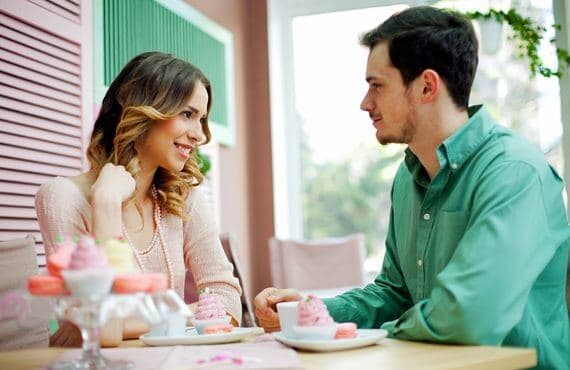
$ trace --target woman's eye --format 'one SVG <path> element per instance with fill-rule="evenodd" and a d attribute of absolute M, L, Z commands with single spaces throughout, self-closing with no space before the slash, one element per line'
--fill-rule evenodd
<path fill-rule="evenodd" d="M 182 115 L 185 117 L 189 119 L 192 117 L 193 113 L 194 112 L 188 111 L 184 111 L 183 110 Z"/>

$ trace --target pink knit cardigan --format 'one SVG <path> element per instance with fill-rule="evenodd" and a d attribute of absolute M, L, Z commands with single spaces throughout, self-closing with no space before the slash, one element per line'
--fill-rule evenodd
<path fill-rule="evenodd" d="M 232 275 L 233 267 L 228 261 L 221 246 L 216 226 L 207 201 L 198 189 L 192 189 L 189 194 L 187 201 L 189 220 L 185 221 L 171 214 L 163 214 L 162 223 L 163 236 L 174 271 L 174 290 L 183 298 L 185 275 L 186 270 L 191 270 L 198 289 L 209 287 L 211 292 L 220 295 L 227 311 L 239 322 L 241 321 L 241 307 L 240 300 L 241 290 L 238 280 Z M 58 236 L 78 236 L 84 234 L 92 234 L 92 207 L 76 185 L 68 178 L 56 177 L 40 187 L 36 195 L 35 205 L 46 254 L 48 256 L 55 251 L 55 241 Z M 148 253 L 140 256 L 147 272 L 167 272 L 167 263 L 159 243 L 155 243 Z"/>

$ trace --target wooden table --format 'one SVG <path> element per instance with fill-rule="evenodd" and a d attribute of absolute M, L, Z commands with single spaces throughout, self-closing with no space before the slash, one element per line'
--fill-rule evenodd
<path fill-rule="evenodd" d="M 435 369 L 439 370 L 452 369 L 473 370 L 477 369 L 488 370 L 503 370 L 529 368 L 536 365 L 536 354 L 534 350 L 528 349 L 475 346 L 463 346 L 441 345 L 412 342 L 389 339 L 385 339 L 378 345 L 353 350 L 325 353 L 298 352 L 300 360 L 307 370 L 319 369 L 336 370 L 357 370 L 374 369 L 378 370 L 387 369 L 393 370 L 404 369 Z M 45 349 L 0 352 L 0 369 L 23 370 L 37 369 L 47 365 L 56 360 L 65 350 L 61 348 L 49 348 Z M 132 347 L 144 347 L 143 343 L 139 340 L 123 341 L 121 348 Z"/>

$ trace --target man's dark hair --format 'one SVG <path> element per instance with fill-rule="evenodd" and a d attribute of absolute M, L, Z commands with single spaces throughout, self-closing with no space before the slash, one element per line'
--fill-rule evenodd
<path fill-rule="evenodd" d="M 389 50 L 389 55 L 392 65 L 399 70 L 406 86 L 420 75 L 425 69 L 434 69 L 443 80 L 455 105 L 462 110 L 467 109 L 470 92 L 475 75 L 478 62 L 478 44 L 472 23 L 465 17 L 455 12 L 428 7 L 413 7 L 393 15 L 382 24 L 362 36 L 361 43 L 371 49 L 379 43 L 386 42 Z"/>

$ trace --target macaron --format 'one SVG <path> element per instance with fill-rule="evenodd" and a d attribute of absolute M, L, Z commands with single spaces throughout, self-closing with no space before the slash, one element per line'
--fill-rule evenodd
<path fill-rule="evenodd" d="M 31 294 L 36 295 L 53 295 L 53 296 L 66 294 L 67 292 L 65 288 L 64 282 L 62 278 L 57 276 L 47 275 L 33 275 L 28 278 L 27 284 L 28 290 Z"/>
<path fill-rule="evenodd" d="M 167 275 L 163 273 L 149 273 L 151 274 L 146 274 L 146 275 L 149 280 L 149 286 L 147 290 L 149 292 L 156 292 L 165 290 L 168 288 L 168 284 Z"/>
<path fill-rule="evenodd" d="M 147 292 L 151 284 L 151 280 L 147 274 L 120 274 L 115 276 L 113 283 L 113 291 L 117 293 L 125 294 L 141 292 Z"/>
<path fill-rule="evenodd" d="M 337 325 L 337 328 L 334 339 L 347 339 L 356 338 L 357 334 L 357 328 L 356 324 L 351 322 L 346 322 L 348 323 L 341 323 Z"/>
<path fill-rule="evenodd" d="M 220 325 L 214 325 L 208 326 L 203 329 L 203 333 L 206 334 L 215 334 L 228 333 L 232 331 L 233 327 L 231 324 L 222 324 Z"/>

